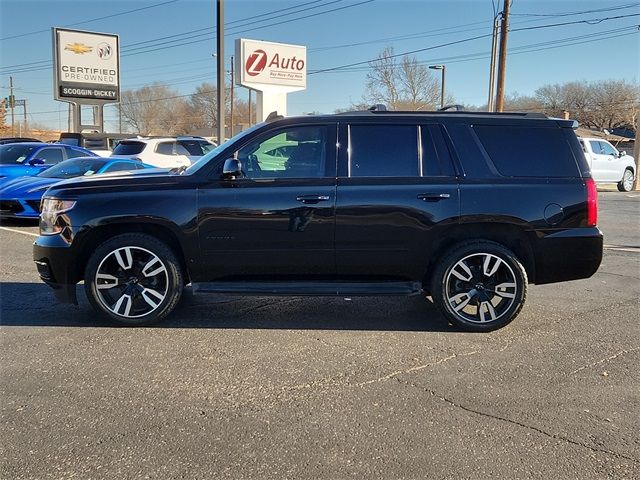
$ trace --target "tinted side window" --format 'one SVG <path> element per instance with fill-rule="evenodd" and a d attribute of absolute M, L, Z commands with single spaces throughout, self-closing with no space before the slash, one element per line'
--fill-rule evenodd
<path fill-rule="evenodd" d="M 65 148 L 67 156 L 68 159 L 87 156 L 88 154 L 82 151 L 71 148 Z"/>
<path fill-rule="evenodd" d="M 592 151 L 595 154 L 602 154 L 601 145 L 600 147 L 600 142 L 596 141 L 589 141 Z"/>
<path fill-rule="evenodd" d="M 421 127 L 422 151 L 422 175 L 427 177 L 432 176 L 455 176 L 454 170 L 448 147 L 445 140 L 441 129 L 439 125 L 425 125 Z"/>
<path fill-rule="evenodd" d="M 181 155 L 194 156 L 202 156 L 203 152 L 198 141 L 194 141 L 180 140 L 177 144 L 177 153 Z"/>
<path fill-rule="evenodd" d="M 61 148 L 45 148 L 36 153 L 35 157 L 44 160 L 48 164 L 57 164 L 63 160 L 63 153 Z"/>
<path fill-rule="evenodd" d="M 159 154 L 168 155 L 173 155 L 174 153 L 174 142 L 162 142 L 164 143 L 159 143 L 156 147 L 155 152 Z"/>
<path fill-rule="evenodd" d="M 242 164 L 246 175 L 250 178 L 316 178 L 325 176 L 325 168 L 327 128 L 323 126 L 305 126 L 301 127 L 294 127 L 274 133 L 250 143 L 238 151 L 238 158 Z"/>
<path fill-rule="evenodd" d="M 473 128 L 490 159 L 499 173 L 504 176 L 517 177 L 571 177 L 579 174 L 574 156 L 560 128 L 552 127 L 540 127 L 493 125 L 475 125 Z"/>
<path fill-rule="evenodd" d="M 349 177 L 406 177 L 419 175 L 418 128 L 414 125 L 349 125 Z"/>

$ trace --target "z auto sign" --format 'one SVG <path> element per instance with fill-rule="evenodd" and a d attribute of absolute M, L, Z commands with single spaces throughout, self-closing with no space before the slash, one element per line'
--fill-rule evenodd
<path fill-rule="evenodd" d="M 74 101 L 81 103 L 110 103 L 119 101 L 119 39 L 117 35 L 53 28 L 54 46 L 54 96 L 55 100 Z M 82 100 L 91 100 L 94 102 L 82 102 Z"/>
<path fill-rule="evenodd" d="M 306 47 L 301 46 L 259 41 L 239 39 L 236 44 L 237 71 L 240 72 L 238 83 L 245 86 L 255 87 L 268 85 L 290 87 L 297 89 L 306 89 L 306 74 L 307 70 L 306 59 Z"/>

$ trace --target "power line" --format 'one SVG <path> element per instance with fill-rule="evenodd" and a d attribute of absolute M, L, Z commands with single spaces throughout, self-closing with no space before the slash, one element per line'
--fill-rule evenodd
<path fill-rule="evenodd" d="M 273 26 L 275 26 L 306 19 L 370 3 L 376 0 L 364 0 L 359 2 L 340 7 L 335 8 L 286 20 L 276 22 L 247 29 L 229 32 L 226 36 L 235 35 Z M 214 38 L 213 34 L 199 34 L 192 36 L 187 36 L 185 39 L 200 37 L 206 35 L 206 38 L 178 43 L 165 42 L 154 45 L 148 45 L 146 50 L 124 52 L 120 57 L 125 57 L 167 49 L 207 41 Z M 20 66 L 17 65 L 7 67 L 2 73 L 3 75 L 32 72 L 51 68 L 52 62 L 47 59 L 42 61 L 32 63 L 42 63 L 45 65 L 39 66 L 9 69 Z M 341 0 L 334 0 L 314 8 L 323 7 Z M 233 28 L 241 28 L 250 24 L 248 23 Z M 299 13 L 304 10 L 300 10 L 292 13 L 294 14 Z M 254 17 L 249 17 L 245 20 L 251 19 Z M 128 46 L 136 45 L 135 43 Z M 164 44 L 169 43 L 169 45 Z"/>
<path fill-rule="evenodd" d="M 485 34 L 459 40 L 413 50 L 391 55 L 384 58 L 395 58 L 422 52 L 475 40 L 492 36 L 492 34 Z M 620 16 L 597 19 L 592 19 L 588 21 L 579 21 L 524 27 L 511 30 L 512 31 L 523 31 L 535 29 L 555 27 L 570 24 L 584 23 L 593 24 L 596 23 L 587 23 L 597 20 L 597 23 L 610 20 L 636 16 L 639 16 L 640 14 L 629 14 Z M 368 64 L 381 59 L 376 58 L 343 65 L 321 69 L 315 71 L 307 74 L 309 75 L 344 69 L 349 67 Z"/>
<path fill-rule="evenodd" d="M 65 27 L 70 27 L 105 19 L 145 10 L 150 9 L 169 4 L 175 3 L 179 0 L 169 0 L 164 2 L 134 9 L 113 14 L 95 18 L 81 21 L 70 24 L 65 25 Z M 0 41 L 23 37 L 46 32 L 51 32 L 50 28 L 44 29 L 11 36 L 7 37 L 0 38 Z"/>
<path fill-rule="evenodd" d="M 570 16 L 586 14 L 593 13 L 599 13 L 607 11 L 612 11 L 626 9 L 640 6 L 640 3 L 636 2 L 637 3 L 633 3 L 614 7 L 609 7 L 605 8 L 582 11 L 574 12 L 568 12 L 556 14 L 539 14 L 527 13 L 511 14 L 514 16 L 543 17 L 555 17 Z"/>

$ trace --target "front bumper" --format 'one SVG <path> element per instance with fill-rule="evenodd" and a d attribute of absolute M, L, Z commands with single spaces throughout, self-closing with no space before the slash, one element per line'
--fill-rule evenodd
<path fill-rule="evenodd" d="M 59 235 L 53 235 L 51 236 L 41 236 L 36 239 L 33 246 L 33 258 L 37 269 L 41 279 L 54 290 L 54 294 L 60 302 L 77 304 L 75 271 L 74 273 L 75 260 L 71 246 L 64 238 Z"/>
<path fill-rule="evenodd" d="M 598 269 L 601 263 L 603 254 L 603 233 L 596 227 L 591 228 L 581 228 L 569 229 L 540 236 L 535 243 L 536 272 L 535 284 L 542 284 L 581 279 L 591 277 Z"/>

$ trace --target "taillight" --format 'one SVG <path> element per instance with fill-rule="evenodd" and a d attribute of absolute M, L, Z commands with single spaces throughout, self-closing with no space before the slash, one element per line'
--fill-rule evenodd
<path fill-rule="evenodd" d="M 597 226 L 598 206 L 598 196 L 595 181 L 591 178 L 586 178 L 585 183 L 587 191 L 587 226 Z"/>

